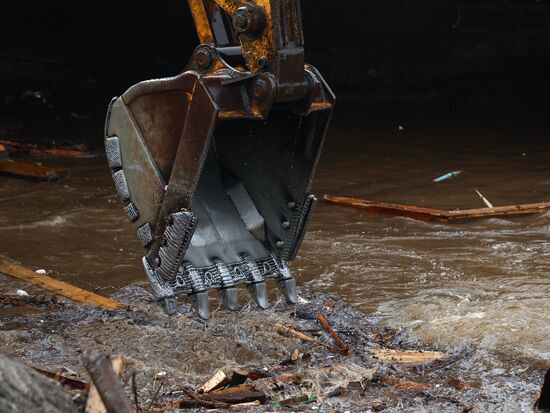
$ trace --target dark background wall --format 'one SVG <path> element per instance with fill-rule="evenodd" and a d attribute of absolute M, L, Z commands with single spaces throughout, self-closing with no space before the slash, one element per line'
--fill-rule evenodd
<path fill-rule="evenodd" d="M 353 0 L 338 2 L 323 0 L 302 0 L 308 61 L 319 68 L 336 91 L 340 101 L 433 101 L 452 107 L 466 103 L 520 101 L 523 108 L 546 104 L 550 90 L 550 1 L 518 0 L 459 1 L 439 0 Z M 143 79 L 175 74 L 183 68 L 197 42 L 191 17 L 185 0 L 132 1 L 128 0 L 80 2 L 61 0 L 53 2 L 28 2 L 5 0 L 0 4 L 0 86 L 5 93 L 14 89 L 41 87 L 40 81 L 59 86 L 69 83 L 80 75 L 106 86 L 93 88 L 99 106 L 103 107 L 108 97 Z"/>

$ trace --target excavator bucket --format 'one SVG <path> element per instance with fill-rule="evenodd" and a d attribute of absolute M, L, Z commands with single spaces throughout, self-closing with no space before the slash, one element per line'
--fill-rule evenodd
<path fill-rule="evenodd" d="M 244 283 L 260 308 L 268 308 L 266 279 L 274 278 L 289 303 L 296 303 L 296 285 L 286 263 L 295 258 L 316 200 L 309 190 L 334 104 L 334 96 L 316 69 L 304 64 L 299 0 L 261 0 L 255 1 L 189 0 L 201 43 L 195 51 L 185 71 L 177 76 L 139 83 L 111 102 L 108 112 L 105 133 L 106 152 L 116 189 L 122 200 L 127 217 L 136 225 L 138 238 L 146 251 L 143 261 L 144 269 L 155 294 L 170 315 L 176 311 L 176 294 L 181 293 L 193 296 L 198 316 L 209 319 L 208 293 L 212 288 L 218 290 L 225 306 L 232 310 L 239 309 L 237 286 Z"/>

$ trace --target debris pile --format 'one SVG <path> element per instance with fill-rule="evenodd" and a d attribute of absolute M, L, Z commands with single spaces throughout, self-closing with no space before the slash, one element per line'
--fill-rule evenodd
<path fill-rule="evenodd" d="M 497 388 L 495 384 L 487 383 L 472 366 L 476 364 L 476 356 L 472 350 L 460 348 L 428 348 L 408 332 L 380 326 L 376 318 L 355 310 L 335 296 L 315 293 L 306 287 L 299 288 L 299 305 L 290 307 L 280 297 L 269 310 L 259 311 L 250 302 L 235 313 L 218 307 L 207 322 L 196 317 L 189 302 L 180 303 L 176 316 L 167 316 L 147 290 L 138 285 L 129 285 L 109 300 L 123 304 L 114 309 L 101 308 L 100 302 L 69 301 L 70 293 L 58 298 L 13 295 L 0 301 L 1 344 L 4 351 L 20 358 L 37 372 L 59 382 L 70 394 L 76 408 L 86 412 L 183 411 L 190 409 L 216 409 L 220 411 L 272 411 L 277 409 L 335 411 L 432 411 L 445 412 L 468 411 L 488 411 L 503 399 L 502 393 L 491 394 L 486 388 Z M 509 399 L 532 406 L 537 395 L 528 387 L 507 386 L 508 377 L 501 375 Z M 525 373 L 537 388 L 541 377 L 540 370 L 532 369 Z M 22 270 L 13 264 L 2 267 L 2 271 Z M 2 311 L 11 305 L 25 310 L 16 312 Z M 544 392 L 538 405 L 544 407 Z"/>

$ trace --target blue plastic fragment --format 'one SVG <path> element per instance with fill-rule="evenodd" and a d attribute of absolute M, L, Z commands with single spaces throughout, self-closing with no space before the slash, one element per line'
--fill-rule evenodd
<path fill-rule="evenodd" d="M 433 182 L 439 183 L 453 178 L 459 175 L 462 171 L 454 171 L 447 173 L 434 179 Z"/>

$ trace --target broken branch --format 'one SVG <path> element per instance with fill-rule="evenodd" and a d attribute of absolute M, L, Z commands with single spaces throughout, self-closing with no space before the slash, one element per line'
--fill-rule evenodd
<path fill-rule="evenodd" d="M 332 337 L 336 343 L 340 351 L 348 356 L 351 355 L 351 347 L 345 344 L 343 341 L 334 330 L 330 325 L 327 319 L 323 315 L 320 311 L 317 315 L 318 320 L 323 327 Z"/>
<path fill-rule="evenodd" d="M 130 401 L 126 395 L 117 375 L 110 359 L 107 355 L 93 351 L 86 351 L 83 356 L 83 361 L 86 368 L 100 397 L 102 404 L 108 413 L 135 413 L 135 409 L 132 406 Z M 102 412 L 100 410 L 86 410 L 90 413 Z M 120 361 L 120 370 L 122 367 L 122 361 Z M 94 404 L 94 408 L 97 408 L 97 404 Z"/>
<path fill-rule="evenodd" d="M 60 373 L 56 373 L 45 370 L 37 367 L 31 366 L 33 369 L 41 374 L 54 380 L 73 389 L 82 390 L 86 390 L 89 385 L 85 382 L 61 375 Z"/>

